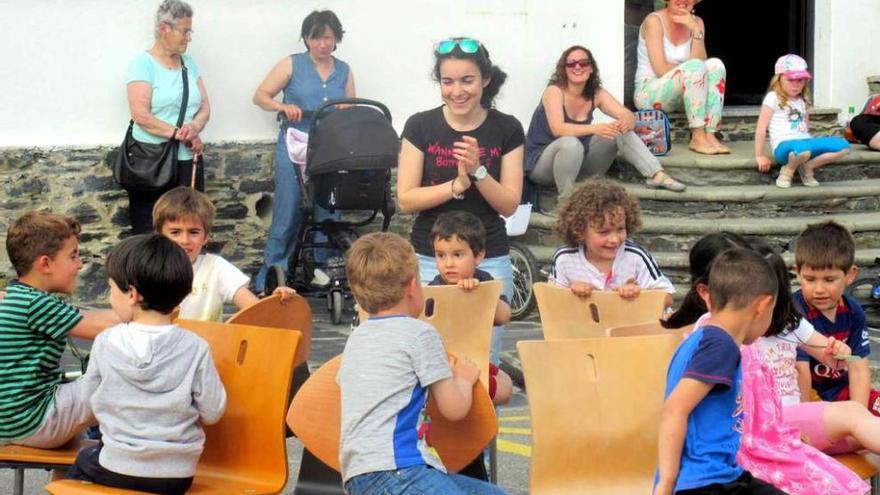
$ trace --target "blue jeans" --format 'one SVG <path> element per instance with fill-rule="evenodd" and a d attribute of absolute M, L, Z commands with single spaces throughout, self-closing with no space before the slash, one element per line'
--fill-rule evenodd
<path fill-rule="evenodd" d="M 300 209 L 302 190 L 294 169 L 295 165 L 289 158 L 285 142 L 286 128 L 281 127 L 276 145 L 275 156 L 273 215 L 265 248 L 263 264 L 256 277 L 255 286 L 257 292 L 262 292 L 265 287 L 266 274 L 271 266 L 279 265 L 287 272 L 289 259 L 296 245 L 302 214 Z M 338 217 L 338 213 L 334 215 L 315 204 L 314 209 L 314 220 L 319 221 L 325 219 Z M 324 262 L 328 256 L 326 249 L 315 249 L 315 260 Z M 323 234 L 316 234 L 315 241 L 321 242 L 327 239 Z"/>
<path fill-rule="evenodd" d="M 392 471 L 384 471 L 368 473 L 356 476 L 348 480 L 344 486 L 348 495 L 420 495 L 449 494 L 486 495 L 502 495 L 506 493 L 498 487 L 489 483 L 457 474 L 447 474 L 424 465 L 419 465 Z"/>
<path fill-rule="evenodd" d="M 502 293 L 509 301 L 513 294 L 513 273 L 511 260 L 508 254 L 503 256 L 484 259 L 478 267 L 492 275 L 494 279 L 502 282 Z M 439 274 L 435 258 L 422 255 L 417 255 L 419 261 L 420 279 L 423 284 L 428 284 Z M 505 331 L 504 326 L 495 326 L 493 329 L 490 360 L 493 364 L 500 365 L 500 354 L 502 347 L 502 341 Z"/>
<path fill-rule="evenodd" d="M 849 143 L 843 138 L 835 136 L 827 136 L 814 138 L 785 140 L 779 144 L 774 152 L 774 158 L 778 164 L 783 165 L 788 164 L 788 156 L 791 151 L 797 154 L 806 151 L 811 152 L 811 159 L 825 153 L 832 153 L 841 151 L 850 148 Z"/>

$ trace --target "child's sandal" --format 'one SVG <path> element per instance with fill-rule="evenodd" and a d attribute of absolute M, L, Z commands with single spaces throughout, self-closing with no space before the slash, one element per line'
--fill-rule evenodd
<path fill-rule="evenodd" d="M 800 169 L 799 174 L 802 182 L 804 186 L 811 187 L 817 187 L 821 185 L 815 178 L 813 172 L 806 172 L 802 169 Z"/>
<path fill-rule="evenodd" d="M 783 166 L 780 171 L 775 183 L 777 187 L 786 189 L 791 187 L 794 171 L 791 171 Z"/>

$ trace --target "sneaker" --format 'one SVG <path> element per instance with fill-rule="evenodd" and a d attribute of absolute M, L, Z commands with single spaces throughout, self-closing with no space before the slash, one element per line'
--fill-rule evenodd
<path fill-rule="evenodd" d="M 310 283 L 310 285 L 317 287 L 325 287 L 329 285 L 331 279 L 321 268 L 317 268 L 313 270 L 313 277 Z"/>

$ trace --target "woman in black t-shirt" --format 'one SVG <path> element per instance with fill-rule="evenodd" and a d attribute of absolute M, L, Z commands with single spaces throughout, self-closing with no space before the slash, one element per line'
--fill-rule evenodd
<path fill-rule="evenodd" d="M 512 270 L 504 222 L 500 215 L 511 216 L 519 204 L 522 189 L 524 132 L 520 123 L 513 117 L 491 108 L 493 101 L 507 75 L 491 62 L 488 51 L 479 41 L 468 38 L 451 38 L 439 42 L 435 47 L 434 79 L 440 82 L 442 106 L 410 116 L 403 131 L 397 183 L 398 202 L 401 211 L 418 214 L 412 229 L 411 240 L 420 260 L 420 276 L 424 284 L 430 282 L 438 273 L 429 234 L 436 216 L 444 211 L 465 210 L 477 216 L 484 225 L 487 233 L 485 260 L 478 266 L 503 283 L 503 294 L 512 297 Z M 498 363 L 503 327 L 497 327 L 493 334 L 492 361 Z"/>

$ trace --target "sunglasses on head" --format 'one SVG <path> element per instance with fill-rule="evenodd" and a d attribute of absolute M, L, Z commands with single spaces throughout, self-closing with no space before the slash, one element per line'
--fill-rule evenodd
<path fill-rule="evenodd" d="M 436 48 L 436 52 L 442 56 L 451 52 L 458 46 L 461 51 L 468 54 L 472 54 L 477 52 L 481 45 L 479 41 L 471 38 L 452 38 L 443 40 L 437 43 Z"/>
<path fill-rule="evenodd" d="M 577 67 L 584 68 L 590 67 L 593 64 L 589 60 L 585 59 L 579 59 L 581 60 L 576 60 L 564 63 L 567 68 L 573 69 Z"/>

